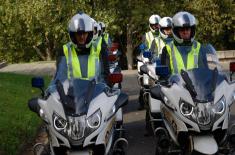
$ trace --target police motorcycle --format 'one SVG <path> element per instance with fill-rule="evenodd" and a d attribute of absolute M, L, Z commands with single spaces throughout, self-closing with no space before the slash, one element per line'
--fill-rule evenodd
<path fill-rule="evenodd" d="M 161 104 L 158 106 L 154 105 L 154 102 L 150 103 L 150 109 L 153 114 L 158 112 L 160 110 L 162 118 L 162 124 L 154 129 L 156 144 L 156 154 L 160 155 L 171 154 L 175 154 L 175 153 L 188 155 L 193 154 L 203 154 L 207 155 L 218 154 L 230 154 L 235 151 L 235 124 L 230 122 L 230 109 L 235 100 L 235 83 L 228 81 L 227 77 L 219 71 L 217 67 L 218 63 L 218 59 L 214 57 L 213 52 L 207 54 L 208 68 L 197 68 L 185 71 L 183 69 L 180 74 L 173 75 L 169 77 L 169 80 L 161 81 L 161 80 L 153 87 L 150 90 L 151 97 Z M 157 76 L 166 76 L 169 71 L 167 66 L 157 66 L 155 71 Z M 161 121 L 161 120 L 152 120 L 155 121 Z"/>
<path fill-rule="evenodd" d="M 151 79 L 147 73 L 147 66 L 153 66 L 155 63 L 151 61 L 152 54 L 153 53 L 147 50 L 146 51 L 146 46 L 145 44 L 141 44 L 139 47 L 141 51 L 141 53 L 138 57 L 137 55 L 137 64 L 138 78 L 137 76 L 138 83 L 140 87 L 140 91 L 139 100 L 140 103 L 144 104 L 144 105 L 146 109 L 146 104 L 148 99 L 147 95 L 146 95 L 149 90 L 150 86 L 151 86 L 153 81 Z"/>
<path fill-rule="evenodd" d="M 53 155 L 57 154 L 76 155 L 76 154 L 83 155 L 97 155 L 126 154 L 128 143 L 125 137 L 125 131 L 122 124 L 123 120 L 122 112 L 121 108 L 128 103 L 128 96 L 120 91 L 120 89 L 114 88 L 110 88 L 104 83 L 98 83 L 94 80 L 72 79 L 74 80 L 67 80 L 62 83 L 60 81 L 56 81 L 56 91 L 47 96 L 43 95 L 44 96 L 31 99 L 28 103 L 30 109 L 38 114 L 45 123 L 49 138 L 49 145 L 47 153 Z M 110 74 L 108 77 L 109 82 L 114 83 L 120 83 L 122 80 L 122 74 Z M 43 90 L 44 80 L 36 77 L 32 79 L 32 86 Z"/>

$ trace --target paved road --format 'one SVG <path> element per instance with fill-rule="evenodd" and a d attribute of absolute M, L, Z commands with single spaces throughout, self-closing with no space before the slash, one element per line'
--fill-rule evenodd
<path fill-rule="evenodd" d="M 129 104 L 125 107 L 124 108 L 124 121 L 125 125 L 124 125 L 127 131 L 128 135 L 129 146 L 128 150 L 128 154 L 133 155 L 150 155 L 154 154 L 154 141 L 152 137 L 146 137 L 144 136 L 145 128 L 145 112 L 144 110 L 140 111 L 137 110 L 138 106 L 138 97 L 139 87 L 137 83 L 137 71 L 133 70 L 131 71 L 123 71 L 124 76 L 124 80 L 122 85 L 123 87 L 123 91 L 125 91 L 129 96 Z M 42 74 L 40 73 L 53 75 L 54 69 L 54 64 L 52 63 L 40 64 L 41 63 L 37 64 L 32 63 L 27 65 L 25 64 L 20 65 L 18 64 L 13 66 L 11 65 L 6 68 L 4 68 L 0 69 L 0 72 L 14 72 L 28 74 Z M 232 113 L 235 114 L 235 107 L 234 105 L 231 109 Z M 32 155 L 29 153 L 27 153 L 27 155 Z"/>
<path fill-rule="evenodd" d="M 127 74 L 125 70 L 124 74 L 123 89 L 129 96 L 129 104 L 125 107 L 124 108 L 124 122 L 128 135 L 129 148 L 128 149 L 128 154 L 133 155 L 153 155 L 154 153 L 154 139 L 151 137 L 146 137 L 144 136 L 145 128 L 145 112 L 144 110 L 140 111 L 136 110 L 138 109 L 138 99 L 139 87 L 137 83 L 137 71 L 129 71 Z"/>

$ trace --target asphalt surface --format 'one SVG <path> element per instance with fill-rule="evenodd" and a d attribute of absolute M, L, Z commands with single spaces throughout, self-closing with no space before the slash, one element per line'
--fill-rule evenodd
<path fill-rule="evenodd" d="M 138 107 L 139 105 L 138 100 L 138 96 L 140 88 L 137 82 L 137 71 L 130 71 L 126 73 L 126 71 L 124 71 L 124 80 L 122 85 L 123 87 L 123 91 L 127 93 L 129 96 L 129 101 L 128 105 L 125 106 L 123 110 L 124 112 L 124 126 L 127 131 L 127 136 L 129 144 L 128 150 L 128 154 L 133 155 L 153 155 L 154 153 L 154 139 L 151 137 L 146 137 L 144 136 L 145 130 L 145 110 L 138 111 Z"/>
<path fill-rule="evenodd" d="M 124 126 L 127 132 L 127 136 L 129 144 L 128 150 L 128 154 L 133 155 L 153 155 L 155 150 L 153 137 L 146 137 L 144 136 L 145 130 L 145 110 L 138 111 L 138 107 L 139 105 L 138 100 L 138 96 L 140 87 L 139 86 L 137 82 L 137 71 L 135 70 L 130 70 L 128 71 L 123 71 L 124 79 L 122 84 L 122 88 L 124 92 L 126 92 L 129 96 L 129 104 L 125 106 L 123 110 L 124 112 Z M 53 62 L 49 62 L 45 64 L 35 63 L 29 64 L 13 65 L 15 66 L 10 65 L 4 68 L 0 69 L 0 72 L 11 72 L 27 74 L 41 74 L 39 75 L 46 74 L 53 75 L 55 68 L 54 64 Z M 235 115 L 235 107 L 234 105 L 231 109 L 231 113 Z M 31 153 L 27 153 L 27 155 L 31 155 Z"/>

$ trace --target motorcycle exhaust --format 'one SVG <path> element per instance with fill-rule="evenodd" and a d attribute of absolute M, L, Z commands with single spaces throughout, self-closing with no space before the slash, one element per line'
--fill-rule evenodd
<path fill-rule="evenodd" d="M 159 128 L 156 128 L 154 132 L 156 139 L 157 144 L 160 148 L 165 149 L 167 149 L 169 147 L 170 143 L 169 137 L 168 136 L 167 131 L 166 129 L 162 127 L 157 127 Z"/>

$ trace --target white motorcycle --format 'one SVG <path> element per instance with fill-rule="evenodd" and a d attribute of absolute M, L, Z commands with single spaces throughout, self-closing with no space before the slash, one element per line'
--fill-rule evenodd
<path fill-rule="evenodd" d="M 125 154 L 127 149 L 128 143 L 124 135 L 123 122 L 122 107 L 128 103 L 128 96 L 120 91 L 120 89 L 110 88 L 105 83 L 96 83 L 94 79 L 93 81 L 78 79 L 68 80 L 62 83 L 59 81 L 56 82 L 56 91 L 48 96 L 45 96 L 41 98 L 34 98 L 30 100 L 28 104 L 30 109 L 38 114 L 43 119 L 46 124 L 47 131 L 49 136 L 49 149 L 48 154 L 55 155 L 59 154 L 72 155 L 98 155 Z M 39 78 L 32 78 L 32 86 L 38 88 L 42 89 L 43 85 L 43 79 Z M 121 82 L 122 78 L 122 74 L 111 74 L 109 77 L 110 82 L 117 83 Z"/>
<path fill-rule="evenodd" d="M 151 98 L 156 101 L 150 103 L 150 109 L 152 116 L 152 122 L 162 122 L 162 124 L 156 127 L 154 131 L 156 142 L 156 155 L 174 154 L 174 153 L 186 155 L 195 154 L 203 154 L 207 155 L 220 154 L 229 154 L 234 151 L 235 141 L 235 124 L 230 124 L 230 108 L 235 100 L 235 84 L 228 81 L 226 77 L 218 72 L 217 67 L 213 70 L 202 68 L 198 68 L 186 71 L 183 71 L 179 74 L 174 75 L 169 78 L 169 82 L 160 82 L 154 87 L 150 89 Z M 154 119 L 157 112 L 159 114 L 160 109 L 161 119 Z M 156 69 L 156 74 L 158 75 L 160 69 Z M 164 69 L 161 69 L 161 75 Z"/>

